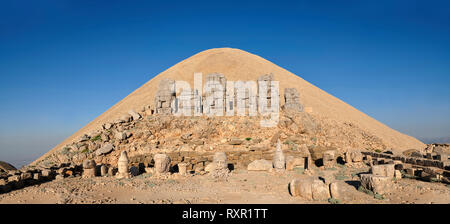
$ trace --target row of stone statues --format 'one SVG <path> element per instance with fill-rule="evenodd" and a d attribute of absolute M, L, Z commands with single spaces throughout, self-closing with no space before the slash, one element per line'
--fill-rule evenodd
<path fill-rule="evenodd" d="M 108 169 L 104 164 L 100 168 L 100 176 L 114 176 L 121 179 L 124 178 L 130 178 L 133 176 L 139 175 L 138 167 L 130 167 L 129 163 L 129 159 L 126 151 L 122 151 L 118 160 L 117 170 L 111 167 Z M 213 162 L 207 166 L 206 170 L 215 178 L 227 178 L 230 172 L 228 166 L 227 156 L 226 156 L 225 152 L 216 152 L 213 158 Z M 169 156 L 165 154 L 156 154 L 153 156 L 154 164 L 154 168 L 146 168 L 146 172 L 157 174 L 165 174 L 170 172 L 171 164 L 171 160 Z M 272 167 L 277 171 L 282 171 L 286 169 L 286 159 L 283 153 L 280 140 L 278 140 L 271 167 Z M 83 164 L 83 177 L 89 178 L 97 176 L 96 171 L 97 166 L 94 160 L 86 160 Z M 179 175 L 187 176 L 187 163 L 177 163 Z"/>
<path fill-rule="evenodd" d="M 177 88 L 182 89 L 174 80 L 164 79 L 160 81 L 155 97 L 155 113 L 160 114 L 174 114 L 182 110 L 186 110 L 193 114 L 208 114 L 219 111 L 225 115 L 230 111 L 234 114 L 235 109 L 250 113 L 259 109 L 259 113 L 266 112 L 273 112 L 273 108 L 279 109 L 279 95 L 278 84 L 275 84 L 273 74 L 262 75 L 258 79 L 256 85 L 248 85 L 244 82 L 238 82 L 232 86 L 227 86 L 227 81 L 224 75 L 215 73 L 206 75 L 206 81 L 203 94 L 197 89 L 186 91 L 177 92 Z M 303 111 L 303 107 L 300 103 L 299 93 L 296 88 L 286 88 L 284 92 L 284 97 L 285 103 L 283 108 Z M 190 102 L 186 104 L 183 102 Z"/>

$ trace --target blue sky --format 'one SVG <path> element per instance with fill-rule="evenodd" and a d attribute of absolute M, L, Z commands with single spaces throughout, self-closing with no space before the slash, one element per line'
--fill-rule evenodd
<path fill-rule="evenodd" d="M 343 1 L 277 2 L 207 1 L 159 2 L 141 1 L 76 1 L 59 0 L 51 1 L 0 1 L 0 159 L 18 165 L 33 160 L 85 125 L 153 77 L 178 62 L 203 50 L 219 47 L 234 47 L 259 55 L 292 72 L 395 129 L 418 138 L 450 137 L 450 89 L 450 4 L 443 1 Z"/>

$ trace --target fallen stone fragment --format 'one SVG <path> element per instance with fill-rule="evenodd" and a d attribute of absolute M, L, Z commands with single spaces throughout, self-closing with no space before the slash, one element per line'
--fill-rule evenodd
<path fill-rule="evenodd" d="M 106 143 L 106 144 L 95 152 L 96 156 L 104 155 L 110 153 L 114 148 L 114 146 L 110 143 Z"/>
<path fill-rule="evenodd" d="M 370 190 L 377 194 L 384 194 L 388 192 L 389 188 L 392 183 L 392 178 L 385 176 L 379 176 L 371 174 L 361 174 L 360 176 L 361 186 L 368 190 Z"/>
<path fill-rule="evenodd" d="M 255 160 L 248 165 L 247 170 L 250 171 L 269 171 L 273 169 L 273 166 L 272 162 L 265 160 Z"/>
<path fill-rule="evenodd" d="M 133 110 L 131 110 L 127 113 L 129 113 L 129 115 L 131 115 L 134 121 L 136 121 L 140 119 L 141 117 L 141 115 Z"/>
<path fill-rule="evenodd" d="M 330 193 L 329 186 L 324 183 L 323 181 L 317 179 L 313 181 L 312 186 L 312 196 L 314 200 L 324 201 L 329 199 L 330 197 Z"/>

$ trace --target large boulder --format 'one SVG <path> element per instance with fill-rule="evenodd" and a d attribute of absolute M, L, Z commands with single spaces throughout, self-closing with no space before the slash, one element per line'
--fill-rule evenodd
<path fill-rule="evenodd" d="M 272 162 L 265 160 L 256 160 L 252 162 L 248 165 L 248 171 L 270 171 L 273 167 Z"/>

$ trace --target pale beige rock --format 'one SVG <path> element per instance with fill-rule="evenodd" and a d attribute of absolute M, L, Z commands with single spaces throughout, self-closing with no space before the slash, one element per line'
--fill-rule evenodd
<path fill-rule="evenodd" d="M 273 169 L 273 167 L 272 162 L 265 160 L 255 160 L 248 165 L 247 170 L 250 171 L 269 171 Z"/>
<path fill-rule="evenodd" d="M 367 189 L 372 191 L 377 194 L 383 194 L 388 193 L 392 184 L 392 178 L 385 176 L 378 176 L 371 174 L 361 174 L 360 176 L 361 186 L 362 186 Z"/>
<path fill-rule="evenodd" d="M 169 172 L 170 168 L 170 163 L 171 161 L 169 157 L 165 154 L 155 154 L 154 157 L 155 165 L 154 163 L 155 171 L 156 173 L 161 174 Z"/>
<path fill-rule="evenodd" d="M 118 171 L 116 175 L 117 178 L 129 178 L 131 177 L 129 171 L 129 161 L 128 156 L 126 151 L 122 151 L 118 161 Z"/>
<path fill-rule="evenodd" d="M 100 172 L 101 176 L 106 176 L 108 173 L 108 168 L 104 165 L 102 165 L 100 169 Z"/>
<path fill-rule="evenodd" d="M 312 187 L 312 196 L 314 200 L 325 201 L 323 200 L 328 200 L 329 197 L 330 199 L 330 193 L 329 186 L 324 183 L 323 181 L 319 180 L 315 179 L 317 180 L 313 180 Z"/>
<path fill-rule="evenodd" d="M 312 200 L 313 198 L 312 190 L 312 186 L 314 179 L 311 177 L 306 177 L 308 178 L 296 179 L 295 179 L 291 181 L 289 186 L 290 190 L 292 196 L 301 197 L 304 199 L 308 200 Z"/>
<path fill-rule="evenodd" d="M 188 164 L 186 163 L 179 163 L 178 166 L 178 170 L 179 174 L 185 176 L 183 175 L 187 175 L 187 168 Z"/>
<path fill-rule="evenodd" d="M 276 150 L 274 154 L 273 161 L 273 167 L 277 170 L 284 170 L 286 165 L 286 162 L 284 154 L 282 150 L 282 147 L 280 139 L 278 139 L 276 147 Z"/>
<path fill-rule="evenodd" d="M 333 182 L 329 185 L 331 198 L 337 199 L 341 199 L 340 198 L 339 186 L 337 182 Z"/>

